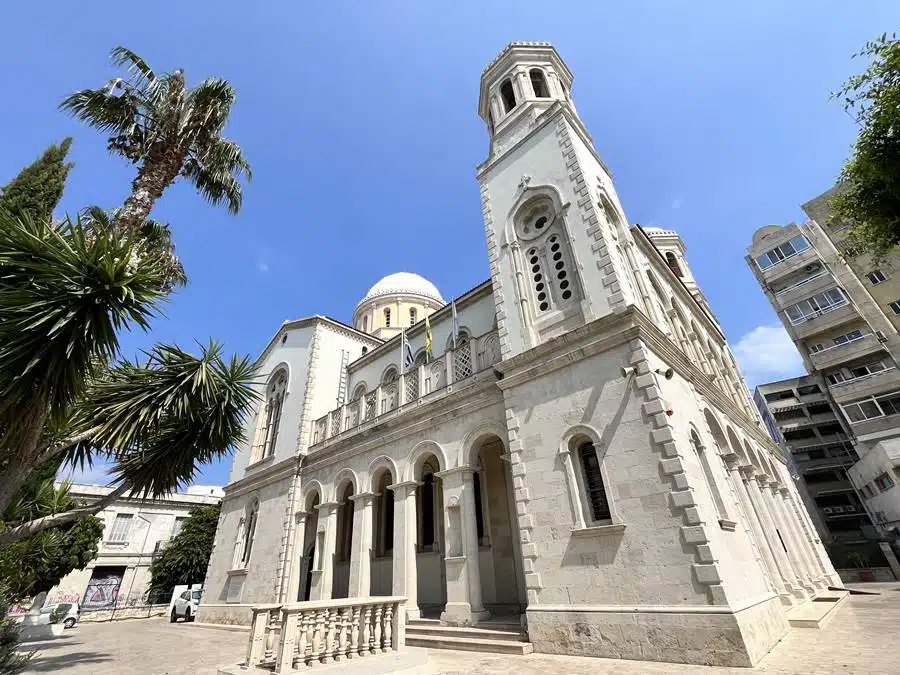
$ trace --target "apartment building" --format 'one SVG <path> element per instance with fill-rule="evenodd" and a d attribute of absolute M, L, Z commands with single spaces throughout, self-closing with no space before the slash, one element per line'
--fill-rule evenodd
<path fill-rule="evenodd" d="M 783 449 L 794 474 L 802 479 L 799 491 L 823 540 L 829 543 L 858 544 L 874 538 L 875 530 L 861 498 L 850 481 L 846 471 L 859 460 L 844 418 L 827 397 L 821 376 L 806 375 L 761 385 L 754 391 L 754 400 L 772 437 Z"/>
<path fill-rule="evenodd" d="M 900 529 L 900 489 L 894 486 L 900 479 L 900 369 L 896 368 L 900 347 L 900 255 L 893 253 L 878 262 L 866 255 L 856 255 L 846 246 L 847 223 L 831 224 L 828 202 L 835 190 L 830 190 L 802 206 L 810 220 L 802 224 L 764 226 L 754 233 L 746 260 L 802 356 L 807 372 L 815 379 L 832 411 L 840 411 L 839 420 L 828 422 L 837 434 L 840 426 L 859 457 L 846 471 L 872 516 L 880 536 Z M 793 442 L 802 441 L 807 429 L 790 430 Z M 775 412 L 788 413 L 777 406 Z"/>

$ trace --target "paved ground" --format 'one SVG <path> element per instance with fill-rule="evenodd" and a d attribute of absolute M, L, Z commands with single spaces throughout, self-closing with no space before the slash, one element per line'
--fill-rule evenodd
<path fill-rule="evenodd" d="M 823 629 L 795 629 L 753 670 L 716 668 L 602 659 L 585 659 L 534 654 L 524 657 L 508 657 L 472 653 L 431 650 L 428 665 L 423 674 L 465 674 L 568 675 L 572 673 L 615 673 L 619 675 L 714 675 L 759 672 L 782 675 L 871 675 L 897 672 L 895 651 L 900 620 L 900 584 L 866 584 L 863 588 L 882 591 L 879 596 L 853 596 L 838 609 L 835 618 Z M 214 675 L 216 665 L 240 660 L 246 647 L 247 633 L 210 629 L 180 623 L 171 625 L 160 618 L 99 624 L 82 624 L 57 640 L 29 645 L 38 652 L 28 672 L 74 675 Z"/>

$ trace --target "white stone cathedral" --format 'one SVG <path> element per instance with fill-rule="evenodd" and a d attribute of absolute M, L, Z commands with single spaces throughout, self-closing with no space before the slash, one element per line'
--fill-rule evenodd
<path fill-rule="evenodd" d="M 839 581 L 800 500 L 782 455 L 764 431 L 723 334 L 685 262 L 683 242 L 674 231 L 629 226 L 608 170 L 571 101 L 572 72 L 547 43 L 512 43 L 482 73 L 479 107 L 490 137 L 489 157 L 477 168 L 491 278 L 448 304 L 432 283 L 413 273 L 392 274 L 374 285 L 354 310 L 352 327 L 319 315 L 283 323 L 261 356 L 264 401 L 248 421 L 248 443 L 235 453 L 198 620 L 219 623 L 248 623 L 251 605 L 379 595 L 406 596 L 408 619 L 439 618 L 444 625 L 471 626 L 492 617 L 513 616 L 537 652 L 743 666 L 755 665 L 789 629 L 788 612 Z M 407 365 L 401 355 L 404 328 L 414 361 Z M 426 354 L 426 315 L 430 320 L 431 352 Z"/>

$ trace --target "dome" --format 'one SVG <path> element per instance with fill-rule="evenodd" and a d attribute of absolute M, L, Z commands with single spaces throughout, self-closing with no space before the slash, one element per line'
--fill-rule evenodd
<path fill-rule="evenodd" d="M 370 288 L 359 304 L 378 297 L 393 295 L 414 295 L 427 298 L 437 302 L 442 305 L 446 303 L 437 288 L 429 281 L 418 274 L 406 272 L 399 272 L 387 276 L 383 278 Z"/>

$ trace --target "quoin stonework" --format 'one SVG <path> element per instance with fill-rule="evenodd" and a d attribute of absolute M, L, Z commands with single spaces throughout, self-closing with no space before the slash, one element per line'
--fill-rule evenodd
<path fill-rule="evenodd" d="M 523 627 L 535 651 L 621 658 L 751 666 L 789 631 L 788 613 L 838 581 L 778 449 L 765 432 L 722 333 L 687 265 L 684 244 L 674 231 L 629 226 L 608 170 L 571 101 L 572 74 L 553 47 L 545 43 L 512 43 L 482 73 L 478 110 L 490 137 L 488 157 L 477 169 L 491 278 L 447 305 L 431 282 L 405 272 L 379 281 L 358 305 L 351 327 L 319 315 L 282 324 L 261 356 L 263 402 L 248 423 L 248 442 L 235 453 L 198 621 L 246 624 L 252 605 L 347 597 L 404 596 L 409 629 L 428 617 L 453 626 L 470 626 L 502 616 Z"/>

